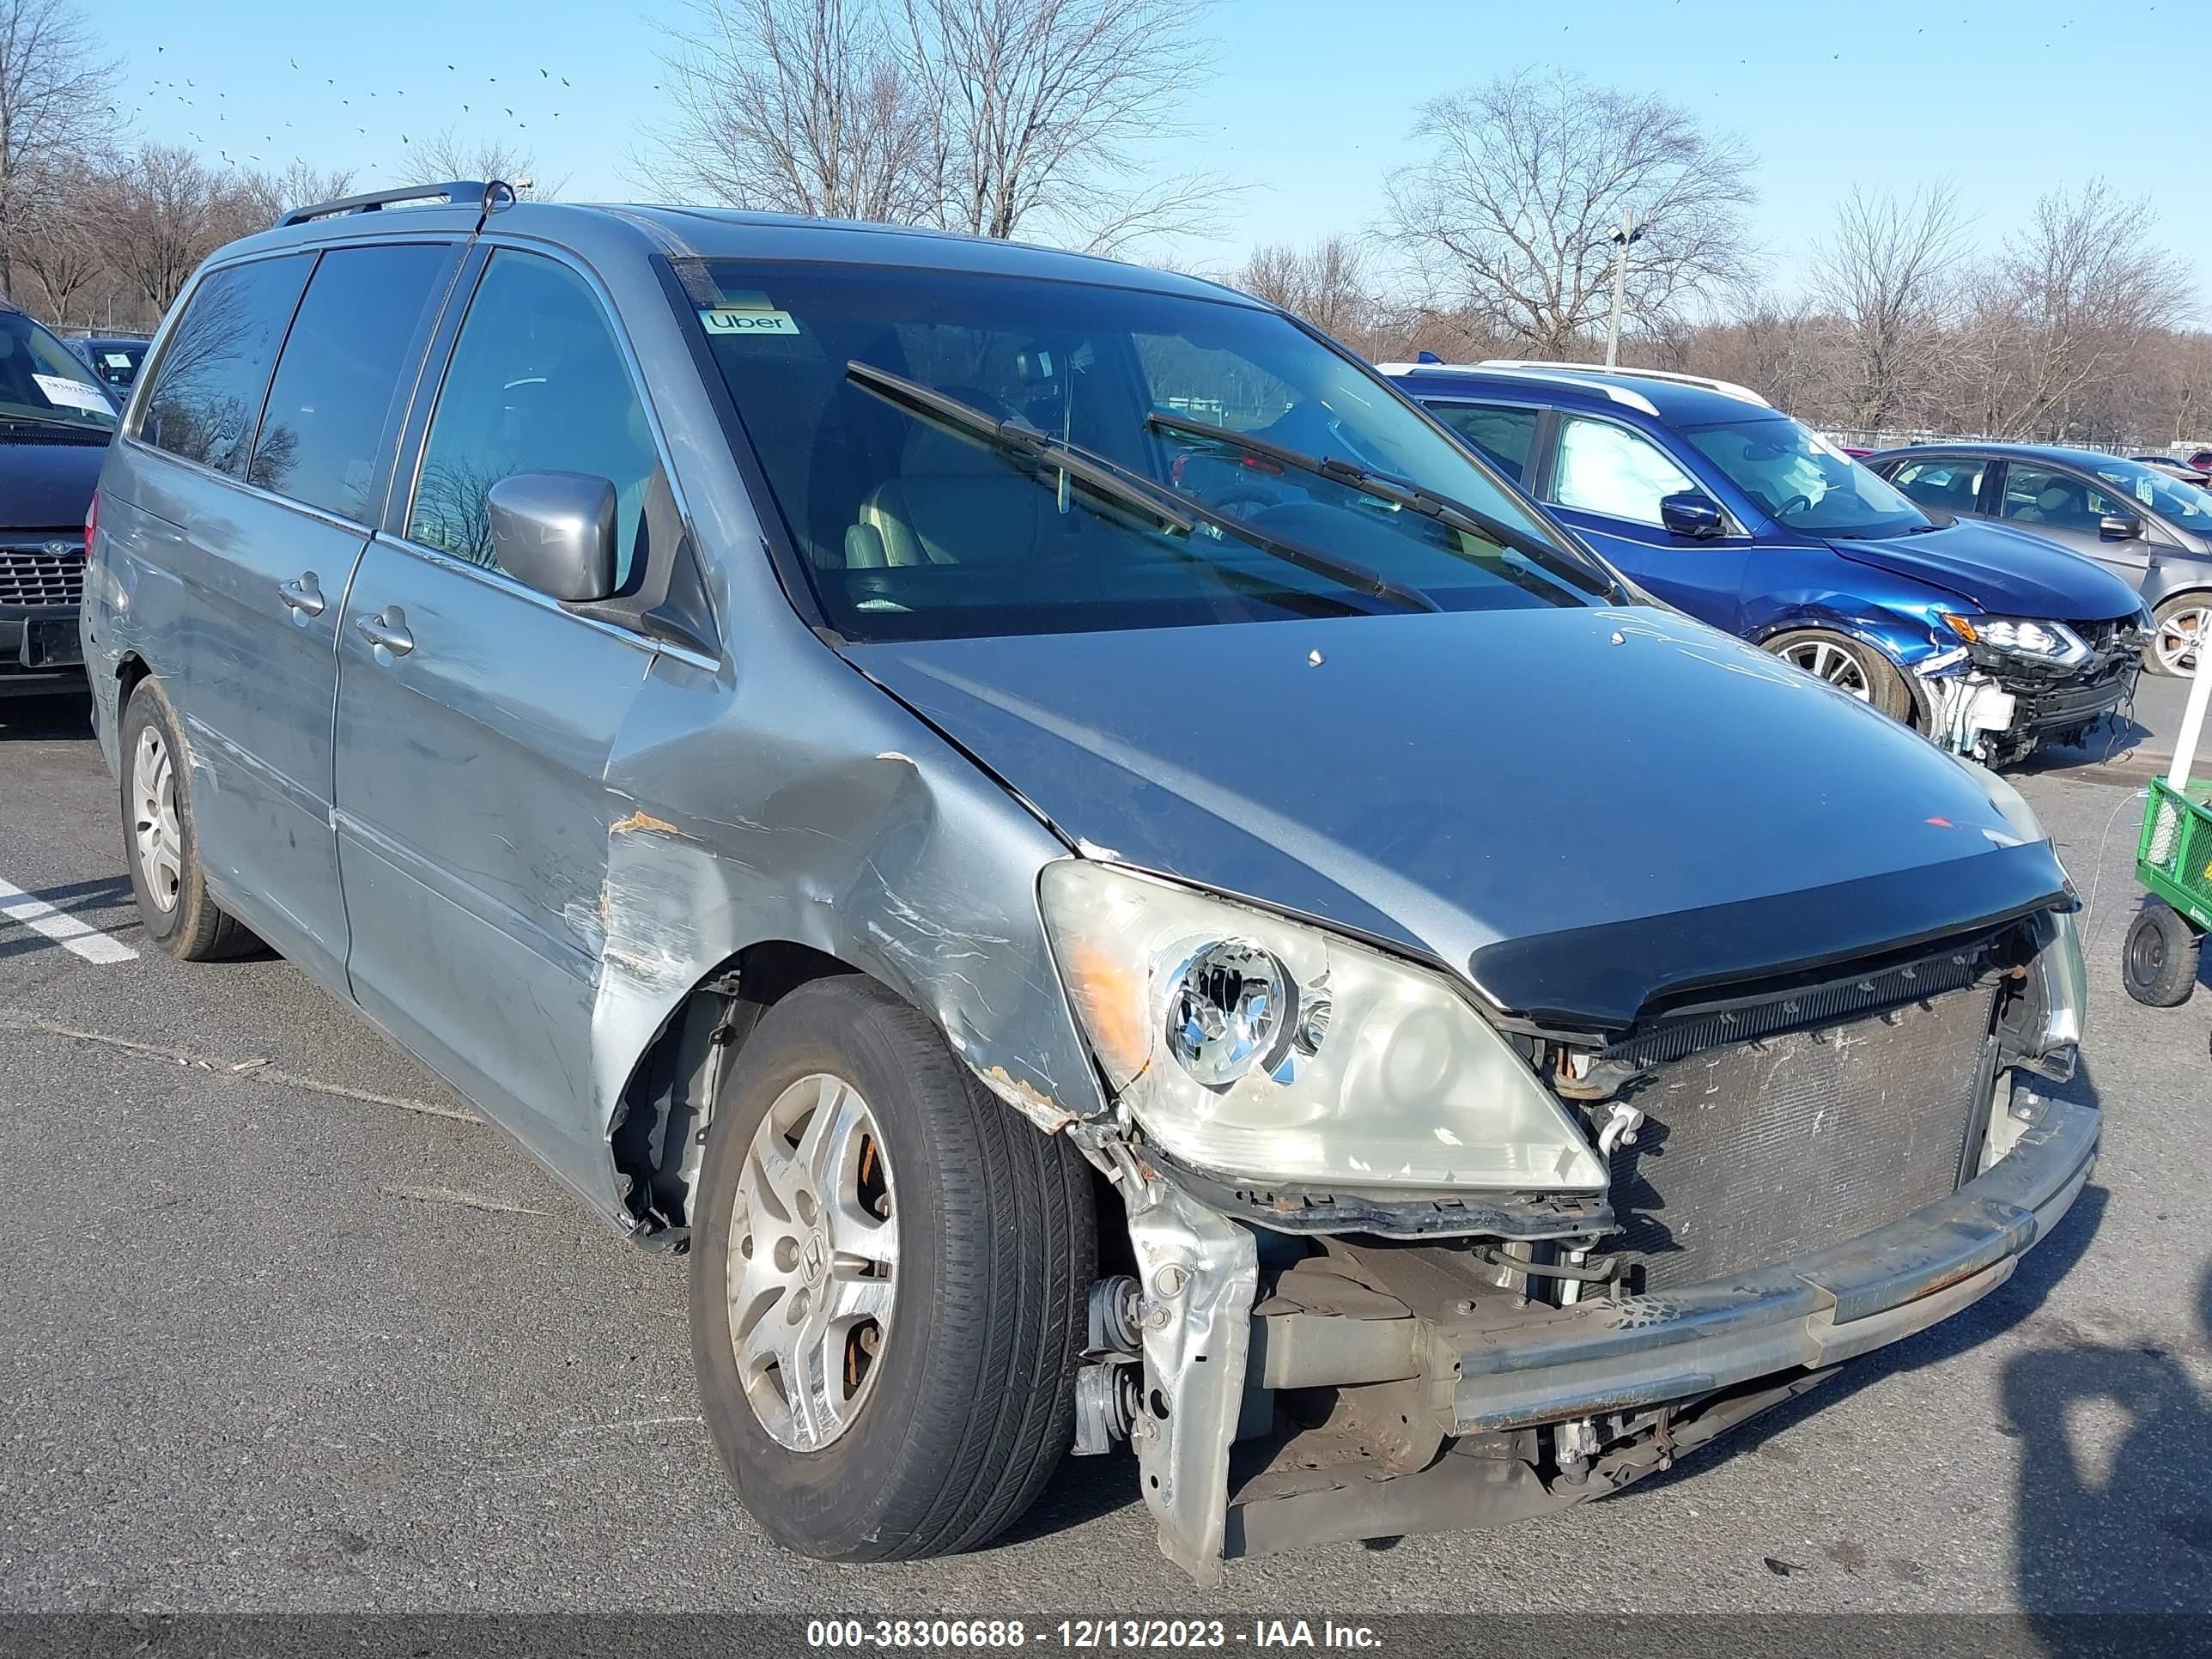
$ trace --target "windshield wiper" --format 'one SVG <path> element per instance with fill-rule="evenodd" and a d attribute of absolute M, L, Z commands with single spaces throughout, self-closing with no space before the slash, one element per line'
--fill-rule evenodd
<path fill-rule="evenodd" d="M 1103 457 L 1017 420 L 1004 420 L 903 377 L 853 359 L 848 363 L 847 377 L 861 389 L 921 417 L 1081 479 L 1096 492 L 1188 537 L 1200 522 L 1248 542 L 1262 551 L 1372 597 L 1424 612 L 1442 610 L 1429 596 L 1359 563 L 1285 540 L 1191 501 Z"/>
<path fill-rule="evenodd" d="M 1328 457 L 1316 457 L 1250 434 L 1156 410 L 1146 416 L 1146 426 L 1216 442 L 1342 484 L 1523 555 L 1557 572 L 1570 568 L 1584 578 L 1595 577 L 1608 592 L 1618 587 L 1610 573 L 1563 556 L 1559 547 L 1464 503 L 1364 465 Z"/>
<path fill-rule="evenodd" d="M 28 410 L 0 410 L 0 422 L 13 425 L 34 425 L 78 433 L 94 434 L 105 439 L 112 435 L 114 427 L 49 415 Z"/>

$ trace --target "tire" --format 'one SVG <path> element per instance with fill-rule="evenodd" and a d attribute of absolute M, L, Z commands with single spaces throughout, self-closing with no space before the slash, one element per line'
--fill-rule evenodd
<path fill-rule="evenodd" d="M 1900 722 L 1911 725 L 1915 708 L 1911 690 L 1899 670 L 1880 652 L 1843 634 L 1823 629 L 1789 630 L 1764 642 L 1766 651 L 1813 673 Z"/>
<path fill-rule="evenodd" d="M 2144 650 L 2145 665 L 2152 673 L 2168 678 L 2185 678 L 2193 672 L 2195 653 L 2189 648 L 2185 638 L 2193 630 L 2200 640 L 2212 637 L 2212 595 L 2202 592 L 2176 595 L 2161 603 L 2154 611 L 2153 636 Z"/>
<path fill-rule="evenodd" d="M 262 942 L 209 896 L 199 861 L 189 789 L 190 769 L 179 721 L 159 683 L 149 677 L 133 688 L 119 727 L 120 807 L 125 855 L 141 922 L 148 936 L 171 957 L 191 963 L 227 959 L 259 951 Z"/>
<path fill-rule="evenodd" d="M 2202 940 L 2186 919 L 2162 901 L 2150 897 L 2131 924 L 2123 947 L 2123 981 L 2129 994 L 2140 1003 L 2156 1007 L 2172 1007 L 2187 1001 L 2196 987 Z"/>
<path fill-rule="evenodd" d="M 872 980 L 854 975 L 811 981 L 775 1005 L 753 1030 L 718 1099 L 698 1186 L 690 1267 L 693 1352 L 706 1420 L 739 1498 L 764 1529 L 783 1545 L 822 1560 L 911 1559 L 975 1547 L 1028 1510 L 1071 1445 L 1085 1300 L 1096 1271 L 1096 1219 L 1089 1168 L 1062 1139 L 1045 1135 L 981 1087 L 928 1019 Z M 821 1078 L 855 1092 L 876 1135 L 855 1131 L 857 1151 L 837 1163 L 866 1175 L 872 1145 L 884 1196 L 857 1202 L 889 1223 L 896 1243 L 888 1318 L 870 1331 L 865 1320 L 825 1344 L 837 1353 L 836 1402 L 809 1406 L 815 1430 L 781 1407 L 782 1371 L 740 1362 L 732 1329 L 750 1346 L 798 1304 L 798 1289 L 763 1295 L 769 1282 L 818 1287 L 832 1307 L 859 1295 L 840 1274 L 883 1245 L 855 1237 L 857 1252 L 823 1244 L 861 1233 L 839 1213 L 801 1250 L 806 1202 L 757 1170 L 756 1141 L 805 1158 L 816 1115 L 787 1121 L 793 1103 L 848 1098 L 821 1095 Z M 750 1223 L 737 1221 L 740 1187 L 760 1203 Z M 751 1256 L 732 1255 L 732 1237 L 750 1240 Z M 816 1180 L 815 1212 L 830 1213 Z"/>

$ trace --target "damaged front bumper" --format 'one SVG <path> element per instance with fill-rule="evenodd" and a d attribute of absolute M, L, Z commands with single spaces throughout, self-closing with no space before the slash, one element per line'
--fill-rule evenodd
<path fill-rule="evenodd" d="M 1955 647 L 1911 666 L 1911 678 L 1923 729 L 1941 748 L 1990 765 L 2023 758 L 2044 741 L 2078 742 L 2094 725 L 2120 711 L 2131 700 L 2141 669 L 2142 635 L 2135 630 L 2114 626 L 2100 634 L 2088 662 L 2064 667 L 2014 658 L 1982 647 Z"/>
<path fill-rule="evenodd" d="M 2094 1168 L 2100 1114 L 2017 1087 L 1990 1139 L 2003 1153 L 1953 1194 L 1844 1244 L 1667 1292 L 1551 1306 L 1500 1291 L 1461 1252 L 1341 1242 L 1277 1269 L 1263 1266 L 1252 1233 L 1194 1200 L 1162 1172 L 1131 1158 L 1118 1173 L 1130 1198 L 1145 1382 L 1131 1436 L 1164 1553 L 1206 1584 L 1218 1581 L 1221 1559 L 1333 1541 L 1502 1523 L 1613 1492 L 1722 1431 L 1814 1383 L 1834 1365 L 1934 1325 L 1996 1289 L 2065 1212 Z"/>

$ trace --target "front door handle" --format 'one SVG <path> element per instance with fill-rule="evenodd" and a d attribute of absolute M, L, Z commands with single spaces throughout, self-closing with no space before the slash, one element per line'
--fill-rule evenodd
<path fill-rule="evenodd" d="M 325 599 L 319 591 L 317 574 L 310 570 L 297 578 L 278 584 L 278 593 L 288 607 L 309 617 L 319 616 L 325 608 Z"/>
<path fill-rule="evenodd" d="M 414 648 L 414 641 L 405 625 L 404 611 L 395 604 L 375 616 L 357 619 L 355 624 L 357 631 L 374 646 L 395 656 L 405 655 Z"/>

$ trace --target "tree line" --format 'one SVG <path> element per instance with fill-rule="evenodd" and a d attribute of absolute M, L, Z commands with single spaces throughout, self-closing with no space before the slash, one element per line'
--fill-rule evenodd
<path fill-rule="evenodd" d="M 1826 429 L 1871 435 L 1931 431 L 2106 444 L 2167 444 L 2212 435 L 2212 337 L 2196 330 L 2191 273 L 2160 244 L 2148 203 L 2095 179 L 2042 197 L 2026 224 L 1992 241 L 1949 183 L 1846 195 L 1825 234 L 1789 262 L 1786 289 L 1756 230 L 1755 155 L 1662 95 L 1611 88 L 1555 68 L 1511 73 L 1423 104 L 1414 119 L 1415 160 L 1383 179 L 1377 218 L 1304 247 L 1261 246 L 1238 264 L 1197 269 L 1296 312 L 1370 357 L 1595 359 L 1613 299 L 1615 238 L 1626 212 L 1638 228 L 1623 284 L 1623 361 L 1737 380 Z M 1181 112 L 1199 107 L 1213 64 L 1192 0 L 684 0 L 661 33 L 668 115 L 624 163 L 644 195 L 944 229 L 1126 254 L 1216 238 L 1236 185 L 1209 167 L 1159 167 L 1157 157 L 1206 149 Z M 343 172 L 217 165 L 184 146 L 123 140 L 119 61 L 106 54 L 77 0 L 0 0 L 0 292 L 62 325 L 150 326 L 207 252 L 301 203 L 344 194 L 356 182 Z M 526 150 L 447 129 L 411 147 L 402 182 L 526 175 Z"/>

